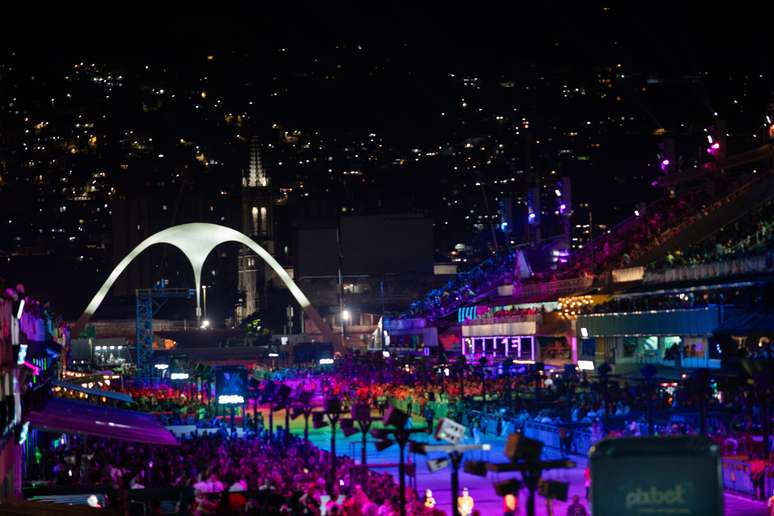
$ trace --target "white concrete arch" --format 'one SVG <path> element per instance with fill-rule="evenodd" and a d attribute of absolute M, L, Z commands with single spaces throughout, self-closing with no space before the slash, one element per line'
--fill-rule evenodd
<path fill-rule="evenodd" d="M 215 247 L 225 242 L 236 242 L 247 246 L 267 263 L 279 277 L 305 312 L 327 340 L 335 344 L 339 342 L 332 330 L 323 320 L 305 295 L 289 276 L 285 270 L 268 252 L 252 239 L 240 232 L 227 227 L 209 223 L 188 223 L 165 229 L 147 238 L 133 249 L 114 269 L 98 291 L 76 323 L 73 333 L 75 335 L 85 326 L 107 295 L 115 281 L 129 264 L 140 254 L 150 246 L 162 243 L 170 244 L 181 250 L 190 262 L 193 269 L 196 289 L 197 314 L 200 313 L 201 275 L 205 260 Z"/>

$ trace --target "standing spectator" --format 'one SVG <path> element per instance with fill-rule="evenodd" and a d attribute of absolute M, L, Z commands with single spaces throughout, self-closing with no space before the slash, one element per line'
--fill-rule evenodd
<path fill-rule="evenodd" d="M 560 452 L 563 458 L 567 456 L 571 453 L 572 438 L 572 434 L 570 430 L 567 426 L 563 424 L 559 429 L 560 448 Z"/>
<path fill-rule="evenodd" d="M 518 516 L 518 509 L 519 499 L 517 495 L 511 494 L 507 494 L 503 499 L 504 511 L 502 516 Z"/>
<path fill-rule="evenodd" d="M 591 475 L 589 466 L 587 466 L 584 470 L 584 480 L 586 496 L 586 501 L 590 500 Z"/>
<path fill-rule="evenodd" d="M 568 508 L 567 512 L 567 516 L 588 516 L 588 513 L 585 507 L 581 504 L 579 500 L 579 496 L 574 495 L 572 504 Z"/>
<path fill-rule="evenodd" d="M 757 456 L 750 464 L 750 473 L 753 486 L 753 498 L 755 499 L 766 500 L 764 488 L 765 480 L 765 472 L 766 464 L 761 456 Z"/>
<path fill-rule="evenodd" d="M 458 510 L 461 516 L 469 516 L 472 514 L 474 506 L 474 500 L 470 495 L 467 487 L 463 488 L 462 496 L 458 497 L 457 504 L 458 502 Z"/>
<path fill-rule="evenodd" d="M 426 420 L 428 428 L 432 430 L 433 427 L 434 411 L 430 406 L 429 404 L 426 404 L 424 410 L 424 417 Z"/>
<path fill-rule="evenodd" d="M 480 426 L 477 418 L 475 416 L 473 419 L 472 425 L 474 441 L 475 445 L 480 443 Z"/>

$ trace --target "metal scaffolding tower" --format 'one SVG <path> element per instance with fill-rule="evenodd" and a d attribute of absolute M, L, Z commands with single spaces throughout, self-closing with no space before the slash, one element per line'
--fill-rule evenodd
<path fill-rule="evenodd" d="M 169 299 L 176 298 L 192 299 L 197 295 L 195 289 L 175 288 L 154 288 L 150 289 L 136 289 L 136 361 L 137 377 L 147 379 L 151 378 L 151 358 L 153 351 L 153 318 Z"/>

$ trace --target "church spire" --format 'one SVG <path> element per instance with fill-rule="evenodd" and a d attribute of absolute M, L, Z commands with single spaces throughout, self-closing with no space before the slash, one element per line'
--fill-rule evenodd
<path fill-rule="evenodd" d="M 269 177 L 262 163 L 259 149 L 258 136 L 252 135 L 250 142 L 250 149 L 248 174 L 243 181 L 243 186 L 252 188 L 259 187 L 269 187 Z"/>

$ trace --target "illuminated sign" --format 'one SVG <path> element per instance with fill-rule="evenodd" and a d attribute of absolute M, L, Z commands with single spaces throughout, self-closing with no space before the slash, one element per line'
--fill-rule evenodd
<path fill-rule="evenodd" d="M 594 362 L 590 360 L 578 360 L 577 364 L 579 369 L 581 370 L 585 370 L 592 371 L 595 369 Z"/>
<path fill-rule="evenodd" d="M 244 397 L 241 395 L 218 395 L 218 403 L 223 405 L 228 404 L 244 404 Z"/>
<path fill-rule="evenodd" d="M 174 372 L 170 374 L 170 379 L 173 380 L 185 380 L 189 379 L 189 373 L 181 372 Z"/>
<path fill-rule="evenodd" d="M 331 358 L 323 358 L 319 359 L 319 364 L 322 365 L 329 365 L 334 363 L 334 360 Z"/>
<path fill-rule="evenodd" d="M 243 367 L 223 367 L 217 368 L 215 376 L 216 392 L 220 404 L 227 403 L 242 403 L 247 391 L 248 380 L 247 379 L 247 370 Z M 225 402 L 220 400 L 227 400 Z"/>

